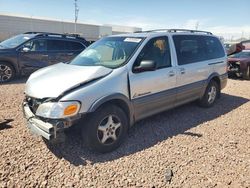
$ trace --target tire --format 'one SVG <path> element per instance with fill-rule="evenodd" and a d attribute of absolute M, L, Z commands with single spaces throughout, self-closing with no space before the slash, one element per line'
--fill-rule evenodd
<path fill-rule="evenodd" d="M 99 108 L 92 114 L 87 118 L 85 126 L 82 126 L 82 136 L 88 147 L 92 150 L 102 153 L 110 152 L 116 149 L 120 146 L 127 135 L 128 127 L 128 119 L 125 113 L 122 109 L 117 106 L 110 104 Z"/>
<path fill-rule="evenodd" d="M 217 97 L 218 98 L 220 90 L 219 91 L 219 87 L 217 83 L 213 80 L 211 80 L 207 87 L 203 96 L 199 101 L 199 105 L 202 107 L 208 108 L 209 107 L 213 106 L 216 101 Z"/>
<path fill-rule="evenodd" d="M 0 62 L 0 84 L 3 83 L 5 83 L 11 81 L 15 76 L 15 71 L 13 67 L 13 66 L 8 63 L 2 62 Z"/>
<path fill-rule="evenodd" d="M 250 66 L 248 66 L 247 69 L 246 73 L 243 74 L 243 79 L 250 80 Z"/>

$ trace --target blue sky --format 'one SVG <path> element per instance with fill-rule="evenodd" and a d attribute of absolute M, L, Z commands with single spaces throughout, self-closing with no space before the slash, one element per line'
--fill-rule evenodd
<path fill-rule="evenodd" d="M 141 27 L 144 29 L 169 28 L 183 28 L 194 29 L 195 25 L 199 24 L 199 29 L 211 31 L 219 35 L 222 35 L 227 38 L 232 37 L 236 38 L 241 36 L 250 37 L 250 0 L 241 0 L 237 1 L 233 0 L 167 0 L 84 0 L 78 0 L 79 12 L 79 16 L 78 21 L 96 24 L 115 24 Z M 74 21 L 74 0 L 0 0 L 0 13 L 8 13 L 36 17 L 52 18 L 61 20 Z"/>

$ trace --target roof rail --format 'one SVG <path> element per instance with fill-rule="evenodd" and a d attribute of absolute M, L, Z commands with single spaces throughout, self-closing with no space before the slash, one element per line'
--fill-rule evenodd
<path fill-rule="evenodd" d="M 134 33 L 141 33 L 146 32 L 144 33 L 157 32 L 175 32 L 173 33 L 179 32 L 183 32 L 198 33 L 204 33 L 210 35 L 212 35 L 212 33 L 207 31 L 194 30 L 182 29 L 158 29 L 154 30 L 142 31 L 137 31 Z"/>
<path fill-rule="evenodd" d="M 30 32 L 23 33 L 25 34 L 37 34 L 37 36 L 49 36 L 49 35 L 61 37 L 66 37 L 64 38 L 68 37 L 70 38 L 72 37 L 85 40 L 85 38 L 81 37 L 80 34 L 70 33 L 65 33 L 61 34 L 59 33 L 43 32 L 39 32 L 34 31 Z"/>

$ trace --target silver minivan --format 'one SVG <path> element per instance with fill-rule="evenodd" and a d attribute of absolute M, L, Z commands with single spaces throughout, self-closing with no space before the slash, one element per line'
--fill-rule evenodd
<path fill-rule="evenodd" d="M 23 103 L 24 116 L 26 116 L 28 128 L 34 133 L 41 136 L 50 141 L 58 139 L 59 135 L 66 129 L 77 123 L 81 125 L 82 138 L 91 149 L 100 152 L 108 152 L 117 148 L 125 138 L 128 130 L 136 121 L 180 105 L 197 100 L 202 107 L 211 107 L 219 97 L 222 89 L 227 85 L 227 58 L 223 46 L 217 37 L 208 32 L 192 30 L 170 29 L 168 30 L 156 30 L 144 32 L 110 36 L 101 39 L 91 45 L 69 63 L 60 63 L 39 70 L 31 75 L 26 84 L 25 93 L 26 97 Z"/>

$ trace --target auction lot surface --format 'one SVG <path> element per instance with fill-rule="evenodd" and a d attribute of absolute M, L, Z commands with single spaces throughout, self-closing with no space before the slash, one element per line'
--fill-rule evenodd
<path fill-rule="evenodd" d="M 162 113 L 137 123 L 135 127 L 131 129 L 127 141 L 117 150 L 108 154 L 98 154 L 88 151 L 85 147 L 76 131 L 71 131 L 65 143 L 52 147 L 48 147 L 41 138 L 32 136 L 26 127 L 26 123 L 22 116 L 21 104 L 23 96 L 25 78 L 5 85 L 0 85 L 0 183 L 0 187 L 32 187 L 36 186 L 43 187 L 128 187 L 213 187 L 250 187 L 250 81 L 236 80 L 229 80 L 227 86 L 223 91 L 221 98 L 214 107 L 207 109 L 200 108 L 193 103 Z M 170 183 L 165 180 L 166 169 L 171 169 L 174 174 Z M 8 123 L 5 119 L 12 121 Z"/>

